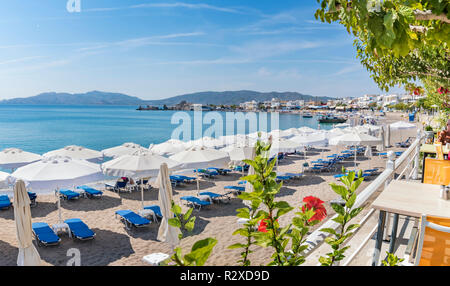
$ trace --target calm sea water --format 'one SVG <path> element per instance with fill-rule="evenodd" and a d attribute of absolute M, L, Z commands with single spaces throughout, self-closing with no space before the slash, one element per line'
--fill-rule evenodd
<path fill-rule="evenodd" d="M 181 124 L 171 124 L 171 118 L 176 111 L 136 111 L 134 106 L 34 106 L 0 105 L 0 149 L 14 147 L 40 154 L 69 145 L 78 145 L 97 150 L 101 150 L 119 145 L 128 142 L 134 142 L 146 147 L 163 142 L 171 138 L 172 131 Z M 318 124 L 316 118 L 303 118 L 297 114 L 279 114 L 279 123 L 280 129 L 305 126 L 317 128 Z M 220 112 L 225 125 L 226 112 Z M 329 129 L 332 127 L 322 125 L 321 129 Z M 203 130 L 207 129 L 210 125 L 205 123 Z M 193 112 L 187 112 L 193 118 Z M 269 122 L 268 131 L 272 129 Z M 272 116 L 268 114 L 268 122 Z M 204 117 L 207 112 L 203 112 Z"/>

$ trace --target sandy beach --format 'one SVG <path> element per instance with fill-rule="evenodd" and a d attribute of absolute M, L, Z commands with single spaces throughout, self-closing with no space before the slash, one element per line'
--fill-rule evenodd
<path fill-rule="evenodd" d="M 77 248 L 81 253 L 81 266 L 103 266 L 107 265 L 124 266 L 143 266 L 142 257 L 155 252 L 171 253 L 171 247 L 156 240 L 159 224 L 155 223 L 145 228 L 128 231 L 115 215 L 116 210 L 130 209 L 136 212 L 141 208 L 141 192 L 135 192 L 128 194 L 105 191 L 101 199 L 92 199 L 83 198 L 73 201 L 61 201 L 63 219 L 80 218 L 96 233 L 95 239 L 90 241 L 74 241 L 65 234 L 60 235 L 62 240 L 59 246 L 49 247 L 37 247 L 42 259 L 47 265 L 64 266 L 70 258 L 67 254 L 68 249 Z M 244 207 L 240 199 L 233 198 L 229 204 L 215 204 L 193 213 L 197 217 L 194 232 L 183 239 L 180 245 L 186 253 L 197 240 L 214 236 L 218 241 L 206 265 L 237 265 L 236 261 L 240 258 L 240 249 L 231 250 L 226 247 L 232 244 L 241 242 L 242 238 L 231 234 L 238 228 L 237 222 L 236 209 Z M 292 206 L 300 207 L 305 196 L 315 196 L 324 201 L 329 216 L 335 214 L 328 203 L 338 197 L 329 186 L 329 182 L 338 182 L 333 176 L 339 172 L 307 173 L 299 180 L 291 180 L 284 185 L 277 199 L 288 201 Z M 15 266 L 18 252 L 13 208 L 0 212 L 0 266 Z M 58 222 L 58 213 L 55 195 L 38 195 L 38 206 L 31 209 L 33 222 L 45 222 L 51 225 Z M 200 181 L 200 189 L 223 194 L 225 185 L 236 185 L 241 173 L 234 172 L 225 176 L 218 176 L 214 179 Z M 302 172 L 303 155 L 290 155 L 279 163 L 279 172 L 288 172 L 297 173 Z M 357 162 L 359 169 L 378 168 L 382 171 L 386 164 L 386 159 L 375 155 L 370 159 L 359 155 Z M 253 265 L 266 265 L 273 250 L 254 246 L 250 259 Z M 180 196 L 197 195 L 196 183 L 174 187 L 174 200 L 186 210 L 187 208 L 180 200 Z M 330 154 L 340 152 L 344 147 L 329 146 L 321 153 L 319 148 L 308 152 L 306 160 L 309 162 Z M 144 194 L 145 205 L 158 204 L 158 190 L 154 188 Z M 401 113 L 388 113 L 381 124 L 387 124 L 400 120 L 406 120 L 405 115 Z M 294 215 L 294 210 L 280 220 L 282 226 Z M 361 192 L 375 177 L 370 180 L 364 181 L 357 191 Z M 390 135 L 393 143 L 400 141 L 400 135 L 395 133 Z M 344 162 L 344 166 L 352 169 L 354 165 L 353 159 Z M 402 139 L 416 135 L 416 130 L 411 130 L 407 136 L 402 135 Z M 401 151 L 406 149 L 393 147 L 387 150 Z"/>

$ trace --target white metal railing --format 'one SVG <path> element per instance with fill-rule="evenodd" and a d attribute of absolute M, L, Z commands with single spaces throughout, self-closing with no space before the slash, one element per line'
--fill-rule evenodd
<path fill-rule="evenodd" d="M 410 155 L 411 153 L 416 152 L 412 159 L 408 163 L 406 168 L 413 163 L 413 166 L 411 174 L 415 180 L 417 179 L 419 166 L 419 155 L 420 145 L 425 136 L 418 129 L 416 140 L 411 145 L 398 159 L 394 161 L 395 153 L 391 151 L 388 152 L 388 160 L 386 164 L 386 169 L 370 184 L 358 195 L 353 208 L 357 208 L 362 206 L 367 203 L 368 199 L 382 186 L 387 187 L 394 177 L 395 172 Z M 321 227 L 310 234 L 306 241 L 309 245 L 308 249 L 304 252 L 305 257 L 309 255 L 323 243 L 325 239 L 329 234 L 319 231 L 323 228 L 331 228 L 336 230 L 340 225 L 332 220 L 337 217 L 337 214 L 326 221 Z M 355 257 L 355 253 L 350 257 Z M 348 264 L 351 261 L 347 261 Z M 357 249 L 359 250 L 363 247 Z"/>

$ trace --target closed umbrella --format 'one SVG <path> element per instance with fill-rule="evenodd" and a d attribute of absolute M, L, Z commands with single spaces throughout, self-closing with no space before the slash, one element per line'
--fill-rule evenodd
<path fill-rule="evenodd" d="M 17 266 L 41 266 L 41 261 L 40 256 L 32 242 L 32 226 L 30 206 L 30 200 L 26 189 L 25 184 L 22 180 L 18 180 L 14 187 L 14 217 L 16 225 L 16 232 L 19 245 L 19 251 L 17 261 Z"/>
<path fill-rule="evenodd" d="M 248 193 L 253 192 L 253 185 L 249 182 L 247 181 L 245 185 L 245 192 Z M 248 176 L 256 174 L 253 166 L 250 166 L 248 172 Z M 251 160 L 254 160 L 256 156 L 256 147 L 253 147 L 252 149 Z M 250 209 L 251 205 L 251 202 L 246 200 L 245 199 L 244 204 L 246 204 Z"/>
<path fill-rule="evenodd" d="M 172 199 L 172 188 L 171 183 L 169 179 L 169 169 L 167 163 L 161 164 L 159 175 L 158 174 L 157 183 L 159 187 L 159 205 L 163 216 L 158 232 L 157 240 L 170 244 L 172 248 L 179 244 L 179 234 L 181 233 L 179 229 L 168 224 L 168 220 L 174 216 L 173 212 L 171 211 Z"/>
<path fill-rule="evenodd" d="M 106 157 L 110 157 L 115 158 L 119 157 L 123 155 L 129 155 L 135 153 L 136 151 L 143 150 L 147 150 L 147 149 L 138 144 L 132 143 L 125 143 L 122 145 L 106 149 L 102 151 L 103 155 Z"/>
<path fill-rule="evenodd" d="M 103 160 L 103 156 L 102 152 L 94 150 L 79 146 L 71 145 L 72 146 L 67 146 L 61 149 L 56 150 L 48 152 L 42 155 L 45 157 L 62 156 L 70 157 L 70 158 L 86 160 L 95 163 L 99 162 Z"/>
<path fill-rule="evenodd" d="M 31 163 L 41 160 L 42 156 L 38 154 L 27 152 L 17 148 L 8 148 L 0 151 L 0 168 L 9 169 L 13 170 Z"/>
<path fill-rule="evenodd" d="M 59 195 L 59 188 L 69 188 L 74 186 L 102 180 L 104 177 L 100 168 L 100 165 L 83 160 L 66 157 L 54 156 L 56 157 L 45 158 L 42 160 L 17 169 L 11 176 L 15 180 L 22 180 L 28 183 L 30 188 L 35 192 L 47 193 L 51 190 L 57 190 Z M 58 201 L 59 221 L 62 222 L 60 203 L 60 199 L 58 194 Z"/>
<path fill-rule="evenodd" d="M 144 151 L 137 151 L 131 155 L 124 155 L 102 164 L 101 168 L 105 175 L 117 177 L 136 177 L 140 178 L 149 177 L 153 177 L 157 175 L 160 169 L 161 164 L 166 164 L 169 168 L 173 170 L 179 167 L 180 163 L 165 157 L 152 153 L 148 150 Z M 143 193 L 143 185 L 141 181 L 141 194 L 142 208 L 144 204 Z"/>

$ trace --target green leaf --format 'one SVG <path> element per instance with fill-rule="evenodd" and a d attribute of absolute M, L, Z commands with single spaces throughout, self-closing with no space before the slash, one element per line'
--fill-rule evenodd
<path fill-rule="evenodd" d="M 239 243 L 238 243 L 228 246 L 228 249 L 233 249 L 242 248 L 246 248 L 247 246 L 243 244 Z"/>
<path fill-rule="evenodd" d="M 198 241 L 193 245 L 192 250 L 189 254 L 185 255 L 185 259 L 191 261 L 195 262 L 196 267 L 197 266 L 203 266 L 209 257 L 212 251 L 213 247 L 217 244 L 217 240 L 213 238 L 208 238 Z"/>
<path fill-rule="evenodd" d="M 193 210 L 193 208 L 189 208 L 189 210 L 187 211 L 183 217 L 184 221 L 187 221 L 192 214 Z"/>
<path fill-rule="evenodd" d="M 177 218 L 172 218 L 168 220 L 169 225 L 173 226 L 174 227 L 181 228 L 182 225 L 181 224 L 180 220 Z"/>

